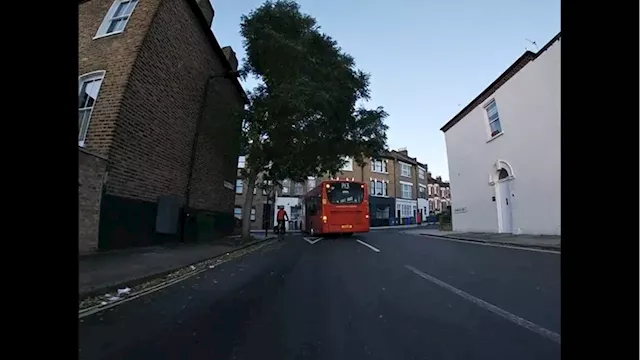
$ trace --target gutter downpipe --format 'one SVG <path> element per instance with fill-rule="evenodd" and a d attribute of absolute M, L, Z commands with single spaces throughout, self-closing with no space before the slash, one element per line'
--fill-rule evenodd
<path fill-rule="evenodd" d="M 180 241 L 184 243 L 185 237 L 185 225 L 186 221 L 190 216 L 188 209 L 189 208 L 193 174 L 199 137 L 204 119 L 204 113 L 207 102 L 207 96 L 209 92 L 210 85 L 213 79 L 222 78 L 228 78 L 228 79 L 239 76 L 237 71 L 228 71 L 223 74 L 216 74 L 208 76 L 204 89 L 200 106 L 199 113 L 191 152 L 190 159 L 187 183 L 185 193 L 185 204 L 182 217 L 181 228 Z"/>

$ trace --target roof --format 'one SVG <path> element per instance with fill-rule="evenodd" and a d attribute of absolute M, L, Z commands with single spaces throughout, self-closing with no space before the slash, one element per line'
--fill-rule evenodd
<path fill-rule="evenodd" d="M 552 44 L 559 40 L 561 36 L 561 32 L 560 32 L 555 36 L 544 46 L 536 53 L 527 50 L 508 68 L 495 80 L 465 107 L 443 126 L 440 130 L 446 132 L 479 105 L 493 94 L 499 88 L 522 69 L 525 65 L 534 60 L 547 50 Z"/>
<path fill-rule="evenodd" d="M 413 158 L 394 150 L 392 150 L 388 152 L 389 156 L 397 160 L 405 162 L 411 164 L 416 165 L 418 164 L 417 159 L 418 158 Z"/>
<path fill-rule="evenodd" d="M 215 36 L 210 28 L 210 25 L 202 12 L 196 0 L 186 0 L 194 12 L 208 39 L 214 51 L 218 56 L 225 70 L 230 71 L 234 71 L 234 70 L 222 49 Z M 249 102 L 246 94 L 237 77 L 230 79 L 240 94 L 245 104 Z"/>

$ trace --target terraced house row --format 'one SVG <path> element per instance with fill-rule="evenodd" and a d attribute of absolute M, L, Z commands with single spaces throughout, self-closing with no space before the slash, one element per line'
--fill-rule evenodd
<path fill-rule="evenodd" d="M 285 179 L 280 186 L 270 191 L 258 189 L 254 190 L 253 206 L 250 213 L 252 229 L 272 228 L 275 221 L 275 208 L 280 205 L 284 206 L 290 217 L 289 229 L 295 230 L 300 228 L 303 221 L 303 208 L 300 197 L 324 180 L 335 179 L 368 182 L 370 194 L 370 216 L 371 226 L 385 226 L 417 223 L 427 219 L 428 215 L 441 212 L 450 204 L 449 185 L 439 177 L 433 178 L 428 170 L 427 165 L 410 156 L 406 148 L 389 151 L 383 158 L 370 160 L 364 167 L 358 166 L 353 159 L 347 158 L 344 166 L 339 173 L 321 178 L 310 177 L 303 183 L 297 183 Z M 240 220 L 247 187 L 238 170 L 238 177 L 236 181 L 236 197 L 234 215 Z M 239 156 L 238 169 L 244 167 L 245 157 Z"/>

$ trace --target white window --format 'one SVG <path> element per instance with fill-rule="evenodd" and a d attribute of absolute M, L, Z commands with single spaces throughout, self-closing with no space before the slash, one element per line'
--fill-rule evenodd
<path fill-rule="evenodd" d="M 243 192 L 243 180 L 241 179 L 237 179 L 235 188 L 236 194 L 242 194 Z"/>
<path fill-rule="evenodd" d="M 429 184 L 428 187 L 428 195 L 432 195 L 432 185 Z"/>
<path fill-rule="evenodd" d="M 426 188 L 422 186 L 419 186 L 419 193 L 418 197 L 421 198 L 426 198 Z"/>
<path fill-rule="evenodd" d="M 311 190 L 315 188 L 316 186 L 316 181 L 315 177 L 308 177 L 307 182 L 307 190 Z"/>
<path fill-rule="evenodd" d="M 294 195 L 303 195 L 303 184 L 301 183 L 295 183 L 294 186 Z"/>
<path fill-rule="evenodd" d="M 282 193 L 285 194 L 289 194 L 290 188 L 290 180 L 286 179 L 282 181 Z"/>
<path fill-rule="evenodd" d="M 385 160 L 372 160 L 371 165 L 371 171 L 374 172 L 383 173 L 387 173 L 387 161 Z"/>
<path fill-rule="evenodd" d="M 370 185 L 370 195 L 375 196 L 388 196 L 388 183 L 384 181 L 378 180 L 371 180 Z"/>
<path fill-rule="evenodd" d="M 245 164 L 246 158 L 245 156 L 239 156 L 238 159 L 238 163 L 237 167 L 240 168 L 245 168 Z"/>
<path fill-rule="evenodd" d="M 79 146 L 84 146 L 92 112 L 96 102 L 101 85 L 106 71 L 96 71 L 79 77 L 79 86 L 78 107 L 79 125 L 78 142 Z"/>
<path fill-rule="evenodd" d="M 424 179 L 425 177 L 425 171 L 423 169 L 419 168 L 418 169 L 418 174 L 420 179 Z"/>
<path fill-rule="evenodd" d="M 409 205 L 404 204 L 400 205 L 400 215 L 402 218 L 411 217 L 413 216 L 412 208 L 413 209 L 415 208 L 410 205 Z"/>
<path fill-rule="evenodd" d="M 234 217 L 236 217 L 238 219 L 242 219 L 242 208 L 237 206 L 234 209 Z"/>
<path fill-rule="evenodd" d="M 491 137 L 495 137 L 502 132 L 499 115 L 496 103 L 493 98 L 485 107 L 488 119 L 490 132 Z"/>
<path fill-rule="evenodd" d="M 270 181 L 263 182 L 262 189 L 262 195 L 266 196 L 267 195 L 269 190 L 270 190 L 273 183 L 272 180 L 268 180 Z"/>
<path fill-rule="evenodd" d="M 250 219 L 251 221 L 255 221 L 256 219 L 256 209 L 257 208 L 253 207 L 251 209 L 250 215 Z"/>
<path fill-rule="evenodd" d="M 401 163 L 401 176 L 408 177 L 410 177 L 411 173 L 410 168 L 411 170 L 411 166 L 409 164 Z"/>
<path fill-rule="evenodd" d="M 345 163 L 343 165 L 341 169 L 343 171 L 353 171 L 353 160 L 349 157 L 345 157 L 347 158 L 344 158 Z"/>
<path fill-rule="evenodd" d="M 412 195 L 412 185 L 406 184 L 401 184 L 402 188 L 402 197 L 406 199 L 411 199 Z"/>
<path fill-rule="evenodd" d="M 109 9 L 94 38 L 97 38 L 109 35 L 121 33 L 124 29 L 138 1 L 139 0 L 116 0 Z"/>

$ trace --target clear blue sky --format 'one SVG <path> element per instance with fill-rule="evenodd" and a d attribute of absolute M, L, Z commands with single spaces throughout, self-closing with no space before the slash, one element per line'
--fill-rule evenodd
<path fill-rule="evenodd" d="M 357 66 L 372 75 L 371 84 L 372 98 L 367 107 L 383 106 L 390 115 L 386 122 L 389 126 L 388 143 L 390 148 L 407 147 L 410 155 L 427 164 L 434 177 L 440 175 L 445 179 L 449 179 L 444 134 L 438 129 L 483 90 L 527 49 L 536 50 L 526 39 L 534 41 L 541 47 L 560 31 L 560 0 L 456 0 L 446 1 L 424 0 L 398 0 L 394 2 L 377 0 L 299 0 L 302 10 L 316 18 L 323 31 L 332 36 L 345 51 L 355 57 Z M 215 11 L 212 29 L 221 46 L 232 46 L 241 62 L 244 56 L 239 28 L 240 17 L 261 4 L 263 0 L 211 0 Z M 247 81 L 244 88 L 250 88 L 255 84 Z"/>

